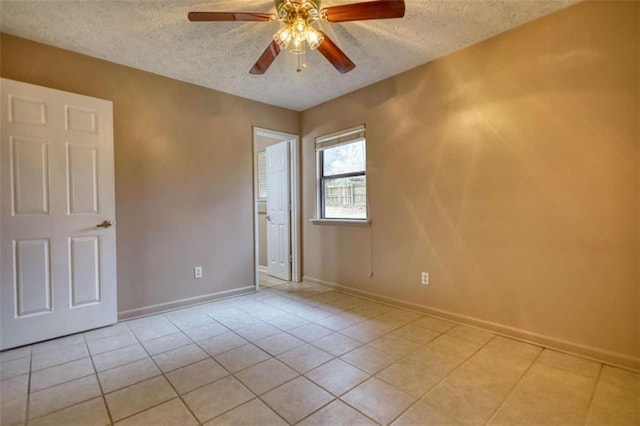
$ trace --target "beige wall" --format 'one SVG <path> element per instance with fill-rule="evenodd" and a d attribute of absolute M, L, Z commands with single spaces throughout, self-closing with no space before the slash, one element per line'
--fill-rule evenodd
<path fill-rule="evenodd" d="M 233 289 L 253 284 L 254 249 L 253 238 L 252 125 L 273 128 L 294 133 L 299 133 L 299 114 L 171 79 L 3 34 L 1 39 L 2 77 L 111 100 L 114 106 L 115 168 L 117 215 L 118 308 L 121 312 L 151 305 Z M 196 264 L 204 268 L 204 279 L 194 280 L 192 269 Z"/>
<path fill-rule="evenodd" d="M 639 355 L 639 120 L 639 2 L 593 2 L 581 3 L 471 47 L 302 113 L 304 219 L 314 216 L 314 137 L 366 122 L 369 198 L 372 224 L 369 228 L 303 224 L 304 276 L 456 314 L 456 318 L 492 327 L 497 330 L 632 366 Z M 431 272 L 431 286 L 420 286 L 420 271 Z"/>

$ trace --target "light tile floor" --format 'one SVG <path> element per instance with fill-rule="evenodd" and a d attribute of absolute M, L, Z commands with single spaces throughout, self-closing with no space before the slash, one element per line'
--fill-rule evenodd
<path fill-rule="evenodd" d="M 636 373 L 497 336 L 486 332 L 307 284 L 272 282 L 272 286 L 256 293 L 120 323 L 116 325 L 0 353 L 1 366 L 0 417 L 2 425 L 230 425 L 374 425 L 480 424 L 503 425 L 640 425 L 640 378 Z"/>
<path fill-rule="evenodd" d="M 265 288 L 272 287 L 284 284 L 288 282 L 272 276 L 271 276 L 264 272 L 259 272 L 260 287 L 263 289 Z"/>

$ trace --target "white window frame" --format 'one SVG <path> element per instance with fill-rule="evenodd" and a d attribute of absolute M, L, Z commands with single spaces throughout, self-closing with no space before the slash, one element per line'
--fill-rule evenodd
<path fill-rule="evenodd" d="M 366 129 L 364 124 L 330 134 L 315 138 L 316 164 L 316 203 L 315 216 L 311 221 L 316 224 L 356 225 L 362 225 L 366 226 L 370 225 L 369 212 L 368 179 L 366 180 L 367 184 L 366 207 L 366 218 L 362 219 L 354 219 L 340 218 L 336 219 L 330 218 L 325 218 L 322 216 L 323 204 L 323 174 L 322 153 L 325 149 L 359 141 L 365 141 L 365 165 L 364 176 L 367 177 L 366 156 Z"/>

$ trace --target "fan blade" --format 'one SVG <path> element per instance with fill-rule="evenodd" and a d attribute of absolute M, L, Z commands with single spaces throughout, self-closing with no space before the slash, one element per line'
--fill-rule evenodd
<path fill-rule="evenodd" d="M 320 52 L 341 74 L 345 74 L 355 68 L 355 65 L 346 55 L 325 33 L 321 32 L 324 38 L 323 42 L 317 48 Z"/>
<path fill-rule="evenodd" d="M 278 44 L 274 41 L 272 41 L 254 65 L 249 72 L 252 74 L 264 74 L 276 58 L 280 52 L 280 48 Z"/>
<path fill-rule="evenodd" d="M 324 8 L 320 12 L 321 16 L 328 22 L 340 22 L 375 19 L 379 19 L 400 18 L 404 16 L 405 12 L 405 2 L 402 0 L 380 0 L 374 1 L 336 6 Z"/>
<path fill-rule="evenodd" d="M 202 21 L 269 21 L 276 18 L 273 15 L 265 13 L 255 13 L 233 12 L 188 12 L 188 19 L 193 22 Z"/>

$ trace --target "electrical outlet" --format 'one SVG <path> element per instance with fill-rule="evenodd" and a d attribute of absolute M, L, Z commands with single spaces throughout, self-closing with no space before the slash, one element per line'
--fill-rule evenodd
<path fill-rule="evenodd" d="M 202 278 L 203 274 L 203 271 L 201 266 L 198 266 L 194 267 L 194 279 L 198 279 Z"/>
<path fill-rule="evenodd" d="M 429 285 L 429 273 L 427 272 L 422 272 L 421 277 L 421 284 L 424 285 Z"/>

